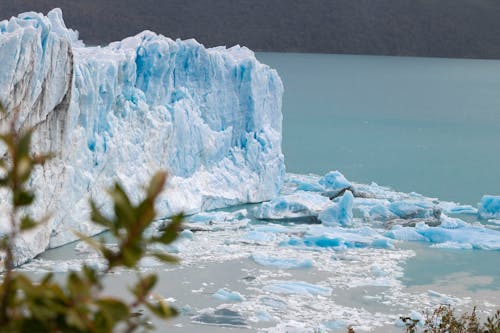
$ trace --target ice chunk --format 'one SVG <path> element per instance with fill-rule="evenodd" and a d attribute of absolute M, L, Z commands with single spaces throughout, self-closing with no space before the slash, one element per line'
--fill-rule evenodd
<path fill-rule="evenodd" d="M 254 230 L 247 232 L 242 238 L 243 242 L 259 244 L 263 244 L 273 242 L 276 240 L 276 235 L 273 233 L 269 232 L 265 232 Z"/>
<path fill-rule="evenodd" d="M 20 108 L 19 125 L 37 127 L 33 139 L 35 152 L 51 151 L 57 156 L 35 173 L 31 182 L 38 191 L 34 213 L 38 217 L 53 213 L 51 222 L 20 241 L 18 257 L 21 261 L 29 259 L 49 246 L 58 246 L 75 239 L 73 229 L 85 234 L 94 234 L 102 230 L 89 222 L 88 198 L 92 197 L 109 210 L 111 206 L 102 189 L 118 179 L 136 201 L 142 193 L 136 190 L 158 169 L 167 169 L 170 175 L 169 184 L 157 207 L 160 216 L 165 217 L 182 210 L 188 214 L 251 202 L 260 202 L 274 198 L 279 193 L 284 173 L 284 162 L 281 150 L 281 102 L 283 87 L 277 72 L 258 62 L 253 52 L 244 47 L 207 49 L 194 40 L 173 40 L 148 31 L 104 47 L 86 47 L 77 40 L 77 33 L 65 27 L 60 10 L 53 10 L 47 16 L 30 12 L 0 23 L 0 99 L 10 113 L 15 105 Z"/>
<path fill-rule="evenodd" d="M 384 221 L 392 220 L 399 217 L 398 216 L 390 210 L 387 206 L 383 205 L 376 205 L 370 209 L 368 214 L 370 218 L 371 219 L 373 220 Z"/>
<path fill-rule="evenodd" d="M 386 233 L 386 236 L 392 238 L 400 240 L 426 240 L 433 243 L 438 243 L 437 247 L 441 247 L 469 249 L 500 250 L 500 233 L 499 231 L 476 225 L 472 225 L 458 219 L 454 219 L 444 216 L 441 226 L 431 227 L 422 222 L 418 223 L 415 228 L 409 227 L 398 227 Z"/>
<path fill-rule="evenodd" d="M 289 184 L 293 186 L 293 190 L 305 191 L 318 192 L 324 192 L 325 188 L 319 183 L 320 177 L 316 175 L 310 174 L 306 175 L 287 173 L 285 180 L 285 185 Z"/>
<path fill-rule="evenodd" d="M 264 286 L 263 290 L 274 293 L 283 294 L 294 294 L 310 296 L 322 295 L 323 296 L 330 296 L 332 293 L 332 289 L 328 287 L 324 287 L 319 285 L 312 284 L 302 281 L 280 281 L 275 283 Z"/>
<path fill-rule="evenodd" d="M 245 297 L 238 292 L 227 290 L 229 289 L 223 288 L 221 289 L 220 289 L 212 295 L 215 298 L 223 301 L 234 302 L 240 302 L 245 300 Z"/>
<path fill-rule="evenodd" d="M 354 197 L 350 191 L 346 191 L 337 203 L 334 203 L 325 209 L 319 214 L 318 218 L 324 225 L 329 226 L 341 225 L 342 226 L 350 226 L 352 223 L 353 214 L 352 210 Z"/>
<path fill-rule="evenodd" d="M 248 326 L 244 318 L 240 313 L 226 308 L 222 308 L 211 312 L 207 311 L 192 318 L 193 322 L 204 324 L 218 325 L 222 326 L 226 326 L 233 327 L 231 326 L 242 327 L 246 327 Z"/>
<path fill-rule="evenodd" d="M 254 253 L 251 257 L 255 262 L 261 265 L 274 267 L 282 269 L 289 269 L 310 268 L 314 265 L 311 259 L 289 258 L 285 258 L 275 257 L 263 254 Z"/>
<path fill-rule="evenodd" d="M 445 214 L 464 215 L 475 215 L 478 213 L 478 209 L 473 207 L 469 205 L 463 205 L 453 202 L 440 202 L 438 205 L 442 210 Z"/>
<path fill-rule="evenodd" d="M 316 193 L 301 191 L 297 191 L 296 193 L 275 198 L 268 202 L 264 202 L 253 210 L 253 214 L 255 218 L 260 219 L 276 220 L 281 219 L 294 219 L 299 218 L 314 217 L 318 216 L 319 213 L 332 202 L 326 197 Z"/>
<path fill-rule="evenodd" d="M 393 239 L 405 241 L 429 241 L 429 239 L 425 237 L 416 231 L 415 228 L 404 227 L 397 225 L 395 225 L 391 230 L 385 233 L 385 237 L 386 236 Z"/>
<path fill-rule="evenodd" d="M 441 211 L 433 206 L 431 203 L 424 201 L 418 201 L 405 200 L 401 201 L 396 201 L 391 203 L 388 208 L 389 210 L 400 218 L 404 219 L 425 218 L 430 218 L 432 217 L 439 218 Z"/>
<path fill-rule="evenodd" d="M 479 204 L 479 216 L 484 219 L 496 218 L 500 218 L 500 196 L 486 195 L 484 195 L 481 199 L 480 203 Z"/>
<path fill-rule="evenodd" d="M 204 212 L 190 216 L 186 219 L 188 223 L 201 223 L 208 224 L 212 223 L 229 222 L 236 220 L 240 220 L 246 218 L 247 214 L 247 209 L 243 209 L 233 212 L 218 211 L 212 212 Z"/>
<path fill-rule="evenodd" d="M 369 227 L 357 228 L 351 228 L 347 229 L 335 227 L 335 228 L 319 225 L 309 228 L 308 230 L 301 238 L 291 237 L 287 242 L 282 244 L 288 246 L 300 246 L 326 248 L 332 248 L 341 250 L 347 248 L 360 248 L 369 247 L 394 249 L 394 246 L 391 240 Z"/>
<path fill-rule="evenodd" d="M 338 171 L 331 171 L 319 180 L 319 184 L 324 187 L 324 194 L 331 197 L 335 197 L 343 191 L 347 189 L 351 188 L 352 184 Z"/>

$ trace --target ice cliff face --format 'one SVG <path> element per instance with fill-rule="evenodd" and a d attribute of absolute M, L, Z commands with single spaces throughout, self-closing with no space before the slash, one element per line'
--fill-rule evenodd
<path fill-rule="evenodd" d="M 148 31 L 104 47 L 85 47 L 75 32 L 65 27 L 60 10 L 56 9 L 45 15 L 28 12 L 0 23 L 0 99 L 10 112 L 17 106 L 20 110 L 20 127 L 32 126 L 36 127 L 35 150 L 56 152 L 56 157 L 35 173 L 31 183 L 37 188 L 37 203 L 34 213 L 40 215 L 50 211 L 53 217 L 50 223 L 21 240 L 18 251 L 22 259 L 30 258 L 50 246 L 60 245 L 73 239 L 72 229 L 94 234 L 97 230 L 88 221 L 88 200 L 91 196 L 98 202 L 105 203 L 104 187 L 119 179 L 136 198 L 141 194 L 135 190 L 159 168 L 170 171 L 170 183 L 158 207 L 163 217 L 178 211 L 194 212 L 242 203 L 264 201 L 272 198 L 279 192 L 284 165 L 281 149 L 281 100 L 283 89 L 280 78 L 275 71 L 257 61 L 253 53 L 244 47 L 206 49 L 194 40 L 175 41 Z"/>

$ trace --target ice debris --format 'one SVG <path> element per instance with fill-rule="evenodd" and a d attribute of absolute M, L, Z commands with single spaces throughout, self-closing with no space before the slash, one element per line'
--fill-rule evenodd
<path fill-rule="evenodd" d="M 326 208 L 319 214 L 318 218 L 324 225 L 329 226 L 334 226 L 338 225 L 346 227 L 352 225 L 353 213 L 353 204 L 354 198 L 353 194 L 349 191 L 345 191 L 344 195 L 340 198 L 338 202 L 332 204 Z"/>
<path fill-rule="evenodd" d="M 240 302 L 245 300 L 245 297 L 238 292 L 234 291 L 231 291 L 225 288 L 221 288 L 223 289 L 220 289 L 211 296 L 219 300 L 231 302 Z"/>
<path fill-rule="evenodd" d="M 277 281 L 277 282 L 264 286 L 263 289 L 265 291 L 281 294 L 293 294 L 309 296 L 315 296 L 319 295 L 324 296 L 330 296 L 332 293 L 332 289 L 328 287 L 324 287 L 319 285 L 312 284 L 302 281 Z"/>
<path fill-rule="evenodd" d="M 484 195 L 481 199 L 479 205 L 479 216 L 484 219 L 491 219 L 500 218 L 500 196 L 486 195 Z"/>
<path fill-rule="evenodd" d="M 293 219 L 302 218 L 312 218 L 317 217 L 320 212 L 328 206 L 331 202 L 329 198 L 316 193 L 301 191 L 294 192 L 295 193 L 278 197 L 271 200 L 271 201 L 262 203 L 253 210 L 253 216 L 258 219 L 275 220 Z"/>
<path fill-rule="evenodd" d="M 254 253 L 251 257 L 254 261 L 260 265 L 264 266 L 275 267 L 281 269 L 293 269 L 310 268 L 314 265 L 311 259 L 289 258 L 284 258 L 263 254 L 258 253 Z"/>
<path fill-rule="evenodd" d="M 351 188 L 352 184 L 345 178 L 343 174 L 338 171 L 329 172 L 319 180 L 319 184 L 323 186 L 324 190 L 324 195 L 331 197 L 335 197 L 347 189 Z"/>
<path fill-rule="evenodd" d="M 368 247 L 394 249 L 394 245 L 392 240 L 382 235 L 374 229 L 368 227 L 354 228 L 327 227 L 319 225 L 309 227 L 302 237 L 291 237 L 285 242 L 281 244 L 284 246 L 315 247 L 320 248 L 330 248 L 336 250 L 342 250 L 348 248 L 363 248 Z"/>
<path fill-rule="evenodd" d="M 473 225 L 456 218 L 451 218 L 444 215 L 441 220 L 442 221 L 440 226 L 431 227 L 422 222 L 417 223 L 415 227 L 407 227 L 395 226 L 392 230 L 385 233 L 386 236 L 397 240 L 414 241 L 424 241 L 441 244 L 439 247 L 469 249 L 500 250 L 500 231 L 495 230 L 479 225 Z"/>
<path fill-rule="evenodd" d="M 215 310 L 211 311 L 207 311 L 198 315 L 193 317 L 192 321 L 197 323 L 224 326 L 233 327 L 246 327 L 248 326 L 243 316 L 238 312 L 230 309 L 222 308 Z"/>

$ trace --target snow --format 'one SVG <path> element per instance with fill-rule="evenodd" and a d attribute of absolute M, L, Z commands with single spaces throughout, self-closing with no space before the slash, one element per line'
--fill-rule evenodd
<path fill-rule="evenodd" d="M 45 16 L 34 12 L 25 13 L 0 23 L 0 50 L 2 57 L 0 68 L 0 99 L 10 111 L 15 104 L 20 106 L 19 124 L 37 126 L 34 142 L 35 151 L 53 151 L 57 156 L 34 174 L 32 183 L 37 189 L 37 203 L 33 213 L 39 217 L 48 212 L 53 213 L 51 222 L 20 241 L 18 257 L 24 262 L 50 246 L 58 246 L 74 239 L 73 229 L 90 235 L 101 231 L 89 222 L 88 199 L 92 198 L 109 209 L 110 205 L 102 189 L 118 179 L 136 201 L 141 193 L 137 190 L 157 169 L 167 169 L 170 175 L 168 187 L 157 206 L 162 217 L 181 211 L 192 213 L 244 203 L 266 201 L 278 195 L 284 173 L 284 164 L 281 149 L 281 102 L 283 87 L 277 72 L 258 62 L 251 50 L 240 46 L 207 49 L 194 40 L 175 40 L 147 31 L 103 47 L 85 47 L 77 32 L 66 28 L 60 10 L 56 9 Z"/>
<path fill-rule="evenodd" d="M 353 214 L 352 210 L 353 206 L 354 196 L 350 191 L 346 191 L 342 197 L 340 198 L 338 202 L 333 204 L 325 209 L 319 214 L 318 218 L 324 225 L 331 226 L 337 225 L 344 226 L 349 226 L 352 224 Z"/>
<path fill-rule="evenodd" d="M 484 195 L 481 199 L 479 205 L 479 216 L 484 219 L 491 219 L 500 218 L 500 196 L 486 195 Z"/>

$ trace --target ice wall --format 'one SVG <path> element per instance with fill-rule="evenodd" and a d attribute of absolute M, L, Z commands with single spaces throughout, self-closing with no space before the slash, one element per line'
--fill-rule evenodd
<path fill-rule="evenodd" d="M 178 211 L 194 212 L 242 203 L 263 201 L 273 198 L 278 192 L 285 169 L 281 149 L 281 102 L 283 87 L 277 72 L 258 62 L 251 50 L 239 46 L 206 49 L 194 40 L 176 41 L 148 31 L 104 47 L 85 47 L 75 31 L 66 28 L 59 8 L 45 15 L 29 12 L 0 23 L 0 99 L 11 112 L 17 106 L 20 110 L 19 127 L 35 126 L 37 130 L 34 140 L 35 150 L 55 152 L 57 156 L 34 174 L 32 183 L 38 190 L 35 214 L 40 216 L 47 212 L 54 214 L 49 224 L 21 240 L 18 253 L 26 259 L 42 251 L 48 246 L 57 246 L 74 239 L 71 229 L 95 234 L 98 230 L 88 222 L 88 201 L 90 197 L 105 205 L 104 187 L 118 179 L 137 199 L 140 193 L 136 189 L 158 169 L 167 169 L 170 174 L 169 187 L 157 206 L 163 217 Z"/>

